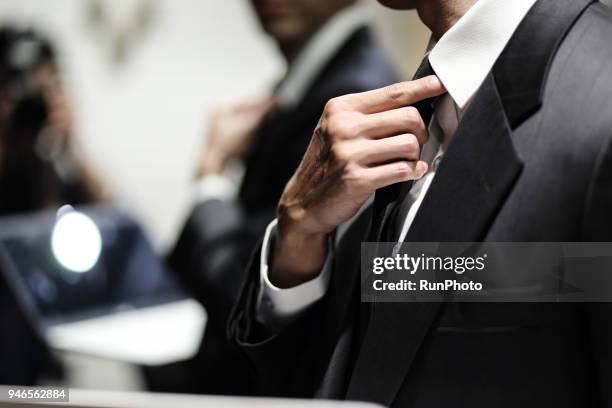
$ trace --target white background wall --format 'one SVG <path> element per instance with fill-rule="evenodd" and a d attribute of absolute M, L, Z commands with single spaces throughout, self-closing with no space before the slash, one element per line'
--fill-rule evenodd
<path fill-rule="evenodd" d="M 115 66 L 110 59 L 107 40 L 87 26 L 86 9 L 89 0 L 0 0 L 0 21 L 19 21 L 40 27 L 54 38 L 59 46 L 68 87 L 75 103 L 76 134 L 81 153 L 99 174 L 113 199 L 140 219 L 159 249 L 163 249 L 172 242 L 190 206 L 190 180 L 196 156 L 202 143 L 208 114 L 216 102 L 267 89 L 281 74 L 284 67 L 273 46 L 258 30 L 246 0 L 153 0 L 158 8 L 153 27 L 122 66 Z M 371 0 L 367 3 L 373 14 L 381 41 L 401 70 L 407 73 L 413 71 L 424 50 L 428 35 L 412 13 L 399 13 L 385 10 Z M 139 0 L 104 0 L 113 12 L 115 25 L 121 26 L 126 11 Z"/>

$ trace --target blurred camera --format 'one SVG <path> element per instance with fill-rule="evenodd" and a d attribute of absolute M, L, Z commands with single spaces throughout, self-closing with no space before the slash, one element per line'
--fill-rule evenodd
<path fill-rule="evenodd" d="M 19 143 L 35 142 L 40 132 L 45 126 L 49 112 L 48 104 L 40 88 L 34 79 L 37 70 L 42 64 L 53 62 L 54 54 L 51 44 L 32 30 L 9 28 L 0 29 L 0 87 L 2 91 L 2 96 L 11 108 L 6 123 L 9 133 L 8 137 L 20 138 Z"/>

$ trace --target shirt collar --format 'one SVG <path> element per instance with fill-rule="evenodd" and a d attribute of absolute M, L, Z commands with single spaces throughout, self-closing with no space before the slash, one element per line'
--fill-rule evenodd
<path fill-rule="evenodd" d="M 429 59 L 431 66 L 444 85 L 453 99 L 460 109 L 464 108 L 477 91 L 493 67 L 497 59 L 504 49 L 520 23 L 537 0 L 479 0 L 453 27 L 444 34 L 430 52 Z"/>
<path fill-rule="evenodd" d="M 284 109 L 293 108 L 300 102 L 321 71 L 346 42 L 355 31 L 367 23 L 367 13 L 361 5 L 347 7 L 338 13 L 327 22 L 307 43 L 291 65 L 286 77 L 281 84 L 277 92 L 278 106 Z"/>

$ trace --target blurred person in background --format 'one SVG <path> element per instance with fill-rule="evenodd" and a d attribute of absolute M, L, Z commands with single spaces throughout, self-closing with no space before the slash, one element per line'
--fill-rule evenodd
<path fill-rule="evenodd" d="M 28 212 L 49 208 L 56 208 L 64 204 L 83 204 L 101 200 L 101 188 L 84 164 L 77 157 L 73 149 L 71 107 L 61 80 L 55 50 L 51 43 L 40 34 L 32 30 L 13 27 L 0 28 L 0 215 Z"/>
<path fill-rule="evenodd" d="M 364 11 L 354 0 L 250 0 L 264 30 L 276 43 L 288 66 L 287 74 L 268 95 L 221 107 L 213 116 L 197 171 L 196 204 L 170 257 L 170 263 L 185 284 L 206 307 L 209 319 L 200 352 L 189 368 L 165 367 L 165 371 L 149 372 L 149 381 L 154 389 L 222 394 L 258 394 L 257 378 L 240 352 L 226 340 L 225 329 L 227 318 L 238 291 L 249 256 L 268 224 L 275 216 L 276 204 L 284 187 L 302 158 L 326 101 L 340 95 L 372 89 L 398 81 L 396 74 L 376 45 Z M 238 160 L 244 163 L 245 172 L 241 181 L 237 183 L 226 176 L 229 163 Z M 170 379 L 182 389 L 168 388 Z"/>
<path fill-rule="evenodd" d="M 97 201 L 101 196 L 99 185 L 75 156 L 71 144 L 72 127 L 69 102 L 61 82 L 55 52 L 51 43 L 34 30 L 3 26 L 0 30 L 0 216 L 58 207 L 64 204 L 82 204 Z M 58 374 L 59 367 L 42 338 L 34 329 L 9 290 L 6 282 L 0 278 L 0 384 L 34 385 L 44 376 Z"/>

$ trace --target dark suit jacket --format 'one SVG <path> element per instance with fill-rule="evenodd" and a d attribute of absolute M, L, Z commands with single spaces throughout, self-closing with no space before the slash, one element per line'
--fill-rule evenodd
<path fill-rule="evenodd" d="M 23 385 L 36 385 L 43 375 L 54 376 L 59 379 L 62 375 L 60 367 L 52 356 L 51 352 L 38 332 L 34 329 L 34 325 L 24 312 L 2 271 L 0 272 L 0 384 Z"/>
<path fill-rule="evenodd" d="M 253 263 L 228 327 L 230 335 L 251 358 L 270 395 L 343 398 L 372 401 L 395 407 L 612 407 L 612 308 L 611 304 L 479 303 L 379 303 L 374 306 L 361 344 L 355 344 L 355 327 L 364 322 L 358 295 L 360 241 L 367 240 L 371 214 L 368 210 L 354 223 L 335 249 L 331 284 L 326 296 L 280 333 L 270 336 L 254 319 L 260 265 Z M 585 241 L 612 241 L 612 79 L 612 13 L 602 5 L 585 0 L 539 0 L 519 27 L 466 112 L 406 239 L 413 242 L 534 241 L 560 242 Z"/>
<path fill-rule="evenodd" d="M 185 285 L 207 309 L 209 320 L 197 365 L 190 377 L 196 382 L 187 391 L 230 394 L 256 394 L 258 379 L 251 376 L 243 358 L 226 339 L 225 332 L 227 317 L 236 299 L 250 255 L 268 224 L 275 216 L 276 206 L 285 185 L 300 162 L 325 104 L 329 99 L 348 93 L 359 92 L 388 85 L 399 79 L 376 45 L 369 30 L 363 26 L 355 32 L 323 68 L 296 107 L 270 115 L 261 126 L 246 161 L 246 172 L 237 202 L 208 201 L 196 207 L 190 216 L 170 257 L 170 264 Z"/>

